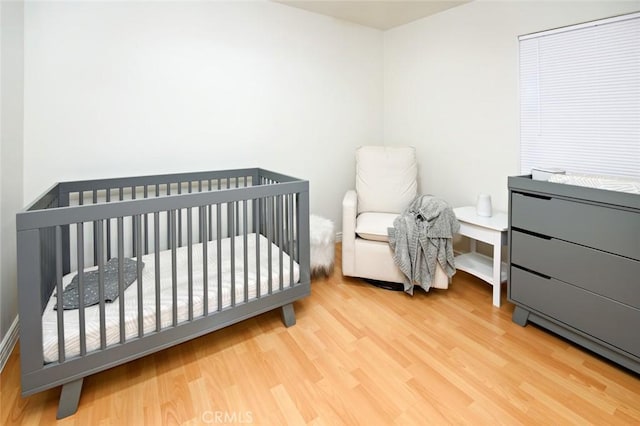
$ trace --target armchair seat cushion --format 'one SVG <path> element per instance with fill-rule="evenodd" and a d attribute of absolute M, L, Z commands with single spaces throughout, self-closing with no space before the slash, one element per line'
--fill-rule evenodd
<path fill-rule="evenodd" d="M 394 213 L 382 213 L 366 212 L 357 216 L 356 221 L 356 234 L 361 238 L 368 240 L 375 241 L 388 242 L 388 228 L 393 227 L 393 223 L 398 214 Z"/>

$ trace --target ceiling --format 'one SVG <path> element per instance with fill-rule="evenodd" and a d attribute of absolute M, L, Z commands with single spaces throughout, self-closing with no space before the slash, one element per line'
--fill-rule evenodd
<path fill-rule="evenodd" d="M 342 0 L 274 0 L 274 1 L 294 7 L 326 15 L 382 30 L 386 30 L 445 10 L 471 1 L 473 0 L 407 0 Z"/>

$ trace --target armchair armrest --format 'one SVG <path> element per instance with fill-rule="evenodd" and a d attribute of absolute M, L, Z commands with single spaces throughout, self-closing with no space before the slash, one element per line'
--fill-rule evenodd
<path fill-rule="evenodd" d="M 342 227 L 342 269 L 343 275 L 352 276 L 355 272 L 355 246 L 356 232 L 355 234 L 357 211 L 357 194 L 355 190 L 352 189 L 347 191 L 343 199 L 342 208 L 343 208 Z"/>

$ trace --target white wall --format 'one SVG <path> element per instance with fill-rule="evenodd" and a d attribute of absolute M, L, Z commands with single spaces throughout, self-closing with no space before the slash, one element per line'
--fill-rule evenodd
<path fill-rule="evenodd" d="M 529 1 L 476 1 L 385 32 L 384 37 L 385 124 L 384 139 L 388 144 L 415 144 L 418 150 L 422 191 L 442 196 L 454 205 L 474 205 L 479 192 L 492 194 L 494 208 L 507 210 L 507 176 L 519 174 L 518 34 L 525 34 L 640 10 L 640 1 L 571 1 L 567 2 Z"/>
<path fill-rule="evenodd" d="M 11 348 L 4 345 L 15 343 L 5 340 L 17 315 L 16 248 L 15 213 L 22 207 L 23 190 L 22 165 L 23 123 L 22 119 L 23 95 L 23 3 L 19 1 L 6 2 L 2 1 L 0 7 L 0 141 L 0 310 L 0 367 Z"/>
<path fill-rule="evenodd" d="M 29 202 L 54 182 L 76 179 L 259 166 L 310 180 L 311 210 L 339 222 L 341 197 L 354 180 L 353 150 L 360 144 L 381 142 L 383 125 L 382 32 L 271 2 L 27 2 L 25 16 L 25 202 Z"/>

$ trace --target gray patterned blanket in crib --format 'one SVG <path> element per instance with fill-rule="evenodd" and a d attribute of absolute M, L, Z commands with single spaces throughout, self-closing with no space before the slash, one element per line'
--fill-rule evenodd
<path fill-rule="evenodd" d="M 104 301 L 110 303 L 114 301 L 119 295 L 118 272 L 118 258 L 112 258 L 104 264 Z M 97 269 L 83 273 L 84 306 L 87 307 L 100 303 L 99 284 L 99 272 Z M 64 310 L 79 309 L 79 300 L 78 275 L 75 275 L 68 286 L 64 289 L 62 297 Z M 131 285 L 137 278 L 137 261 L 129 258 L 123 258 L 123 284 L 125 289 Z M 144 267 L 144 263 L 141 263 L 141 267 Z M 53 308 L 58 309 L 57 305 Z"/>

